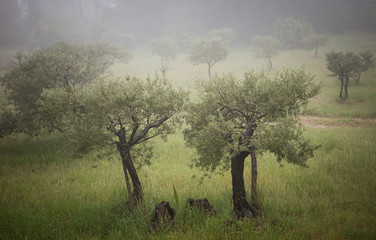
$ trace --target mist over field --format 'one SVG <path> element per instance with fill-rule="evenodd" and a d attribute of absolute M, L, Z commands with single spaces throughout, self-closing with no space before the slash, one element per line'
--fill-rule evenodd
<path fill-rule="evenodd" d="M 301 0 L 264 1 L 256 0 L 215 1 L 217 0 L 168 1 L 126 0 L 122 1 L 110 0 L 69 0 L 65 1 L 49 0 L 1 0 L 0 46 L 31 43 L 36 48 L 56 41 L 63 40 L 85 42 L 94 42 L 100 40 L 114 41 L 112 34 L 131 36 L 136 44 L 143 43 L 151 38 L 171 34 L 180 34 L 189 33 L 202 34 L 214 29 L 226 27 L 234 30 L 238 33 L 237 42 L 247 43 L 253 34 L 269 34 L 277 20 L 290 16 L 297 19 L 304 20 L 312 24 L 317 32 L 324 33 L 341 33 L 351 31 L 372 31 L 376 29 L 376 19 L 375 2 L 371 0 L 339 0 L 331 1 L 319 0 L 315 1 Z"/>
<path fill-rule="evenodd" d="M 376 1 L 372 0 L 37 0 L 0 0 L 0 239 L 312 239 L 376 239 L 376 67 Z"/>

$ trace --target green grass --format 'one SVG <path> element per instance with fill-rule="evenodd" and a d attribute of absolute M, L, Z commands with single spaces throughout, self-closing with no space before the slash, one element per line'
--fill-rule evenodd
<path fill-rule="evenodd" d="M 154 152 L 153 164 L 142 169 L 140 174 L 145 194 L 145 204 L 132 213 L 126 211 L 123 206 L 127 198 L 120 162 L 116 154 L 107 155 L 105 151 L 96 152 L 79 159 L 68 156 L 62 140 L 57 138 L 45 139 L 34 139 L 26 138 L 9 142 L 3 140 L 0 145 L 1 162 L 0 169 L 0 235 L 1 239 L 125 239 L 298 239 L 374 239 L 376 235 L 374 214 L 376 210 L 376 184 L 373 179 L 376 174 L 376 158 L 374 148 L 376 141 L 376 128 L 336 128 L 332 129 L 308 129 L 307 136 L 315 143 L 321 145 L 314 158 L 309 161 L 309 169 L 286 164 L 281 168 L 272 155 L 267 154 L 259 158 L 259 190 L 264 213 L 264 217 L 229 224 L 228 220 L 232 218 L 231 187 L 231 180 L 229 172 L 207 179 L 201 185 L 198 179 L 191 176 L 201 174 L 198 170 L 188 167 L 194 152 L 184 147 L 181 134 L 170 136 L 167 142 L 157 141 Z M 161 231 L 149 231 L 154 206 L 163 200 L 168 201 L 177 211 L 176 225 Z M 200 213 L 187 211 L 184 206 L 189 197 L 199 198 L 207 197 L 218 213 L 218 217 L 210 217 Z M 250 191 L 250 181 L 251 167 L 248 161 L 245 168 L 246 190 Z M 181 204 L 177 205 L 176 197 Z"/>

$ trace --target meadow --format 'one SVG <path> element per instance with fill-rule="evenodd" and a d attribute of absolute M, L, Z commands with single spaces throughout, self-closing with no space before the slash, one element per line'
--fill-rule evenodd
<path fill-rule="evenodd" d="M 360 84 L 349 86 L 350 99 L 346 102 L 338 102 L 339 84 L 326 68 L 324 53 L 331 49 L 360 51 L 369 50 L 376 54 L 375 34 L 365 33 L 351 33 L 340 36 L 331 36 L 329 44 L 319 50 L 319 56 L 314 58 L 313 51 L 304 50 L 282 51 L 273 59 L 274 69 L 271 74 L 285 67 L 301 68 L 304 63 L 305 69 L 315 75 L 315 80 L 323 83 L 322 92 L 310 102 L 305 112 L 305 117 L 314 119 L 313 124 L 307 124 L 306 137 L 319 147 L 314 157 L 308 161 L 309 169 L 282 162 L 282 166 L 276 162 L 274 155 L 266 154 L 259 157 L 258 186 L 263 212 L 261 217 L 232 222 L 231 178 L 230 171 L 202 179 L 204 173 L 189 166 L 195 155 L 194 151 L 186 147 L 180 130 L 165 141 L 155 138 L 152 165 L 143 167 L 139 172 L 146 200 L 132 213 L 123 206 L 128 198 L 121 163 L 116 149 L 105 149 L 94 151 L 84 156 L 78 157 L 73 154 L 63 139 L 57 136 L 31 137 L 20 135 L 0 140 L 0 239 L 376 239 L 376 121 L 376 69 L 363 74 Z M 232 72 L 240 78 L 245 71 L 264 69 L 263 60 L 255 58 L 251 46 L 232 48 L 227 59 L 213 67 L 214 73 Z M 176 61 L 172 61 L 166 77 L 177 87 L 190 88 L 194 99 L 194 79 L 207 77 L 207 69 L 205 65 L 194 66 L 188 62 L 188 55 L 180 54 Z M 127 64 L 117 64 L 110 69 L 116 75 L 130 74 L 143 78 L 159 70 L 159 58 L 142 49 L 133 51 L 133 60 Z M 162 201 L 169 201 L 177 213 L 174 225 L 158 230 L 151 230 L 151 221 L 155 205 Z M 208 198 L 217 212 L 217 217 L 212 217 L 200 212 L 187 210 L 186 205 L 187 198 Z M 251 164 L 246 160 L 245 173 L 246 192 L 250 193 Z"/>

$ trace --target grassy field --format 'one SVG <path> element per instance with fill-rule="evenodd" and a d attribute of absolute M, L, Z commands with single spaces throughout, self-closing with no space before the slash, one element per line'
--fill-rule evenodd
<path fill-rule="evenodd" d="M 165 141 L 155 140 L 153 164 L 142 168 L 139 173 L 145 194 L 145 202 L 134 212 L 127 211 L 124 207 L 127 196 L 121 163 L 115 149 L 103 149 L 78 158 L 73 155 L 63 139 L 55 136 L 33 138 L 22 136 L 0 140 L 0 239 L 376 239 L 376 125 L 373 119 L 376 115 L 376 69 L 363 74 L 360 85 L 349 87 L 350 100 L 343 103 L 338 101 L 339 85 L 326 69 L 323 53 L 330 49 L 345 50 L 348 45 L 353 51 L 367 50 L 376 51 L 375 34 L 351 34 L 332 37 L 328 46 L 321 50 L 317 58 L 313 57 L 313 50 L 283 51 L 273 59 L 275 70 L 287 67 L 301 67 L 303 63 L 306 69 L 314 74 L 323 85 L 320 95 L 311 101 L 306 112 L 315 117 L 321 128 L 308 124 L 306 136 L 321 147 L 315 152 L 315 157 L 308 161 L 309 169 L 283 163 L 282 168 L 269 153 L 259 157 L 259 191 L 263 213 L 262 217 L 232 223 L 231 180 L 229 172 L 200 181 L 201 171 L 189 167 L 194 151 L 185 147 L 181 132 L 171 136 Z M 251 69 L 261 70 L 264 66 L 262 60 L 254 58 L 251 46 L 232 50 L 227 60 L 214 66 L 213 72 L 232 72 L 238 76 Z M 172 64 L 167 76 L 175 86 L 190 88 L 194 85 L 194 78 L 207 78 L 207 69 L 205 65 L 194 66 L 189 63 L 187 55 L 181 54 Z M 128 64 L 117 64 L 112 69 L 116 75 L 131 74 L 143 78 L 158 71 L 159 58 L 144 51 L 135 51 L 133 61 Z M 163 200 L 168 201 L 177 212 L 175 225 L 158 231 L 150 230 L 154 206 Z M 216 217 L 212 217 L 185 209 L 186 199 L 191 198 L 207 198 L 218 213 Z M 246 191 L 250 192 L 251 165 L 247 160 L 245 169 Z"/>

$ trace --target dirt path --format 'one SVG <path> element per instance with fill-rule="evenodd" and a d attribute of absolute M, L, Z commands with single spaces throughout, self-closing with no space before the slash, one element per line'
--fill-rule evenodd
<path fill-rule="evenodd" d="M 330 117 L 308 116 L 301 116 L 299 117 L 300 119 L 302 124 L 308 127 L 319 128 L 323 128 L 344 127 L 376 127 L 376 118 L 362 118 L 340 117 Z"/>

